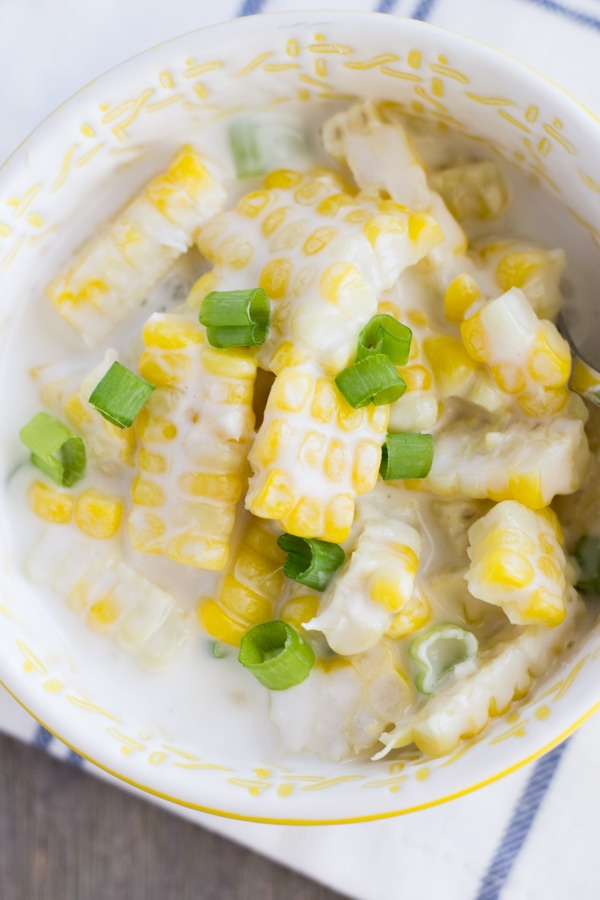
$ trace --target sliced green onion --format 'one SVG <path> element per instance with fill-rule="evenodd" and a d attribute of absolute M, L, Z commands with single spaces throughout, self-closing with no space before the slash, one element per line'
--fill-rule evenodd
<path fill-rule="evenodd" d="M 314 664 L 315 656 L 312 649 L 293 627 L 282 621 L 272 621 L 252 627 L 242 638 L 238 658 L 239 662 L 255 676 L 259 682 L 271 690 L 285 690 L 304 681 L 308 676 Z"/>
<path fill-rule="evenodd" d="M 324 591 L 335 573 L 345 560 L 344 550 L 337 544 L 316 539 L 303 538 L 285 533 L 280 535 L 277 541 L 279 547 L 288 554 L 283 569 L 286 576 L 317 591 Z"/>
<path fill-rule="evenodd" d="M 100 412 L 103 417 L 113 424 L 121 428 L 125 428 L 131 426 L 138 413 L 157 388 L 117 361 L 115 361 L 93 390 L 88 401 Z"/>
<path fill-rule="evenodd" d="M 361 408 L 372 402 L 376 406 L 389 404 L 400 398 L 406 390 L 406 384 L 387 355 L 376 353 L 367 356 L 344 369 L 335 378 L 335 382 L 339 390 L 350 405 L 355 408 Z"/>
<path fill-rule="evenodd" d="M 373 354 L 384 354 L 396 365 L 400 366 L 405 365 L 409 357 L 412 335 L 412 330 L 397 320 L 393 316 L 386 314 L 381 314 L 373 317 L 361 331 L 358 338 L 357 361 Z"/>
<path fill-rule="evenodd" d="M 409 646 L 409 654 L 413 663 L 415 685 L 421 693 L 429 695 L 441 688 L 456 668 L 462 664 L 476 659 L 478 651 L 478 641 L 474 634 L 455 624 L 441 624 L 430 629 L 425 633 L 413 639 Z"/>
<path fill-rule="evenodd" d="M 293 161 L 306 155 L 306 138 L 301 120 L 292 119 L 288 120 L 268 115 L 257 115 L 252 117 L 244 116 L 233 121 L 229 128 L 229 142 L 237 177 L 241 178 L 261 175 L 282 165 L 289 166 Z"/>
<path fill-rule="evenodd" d="M 383 480 L 413 479 L 425 477 L 429 472 L 433 463 L 434 447 L 433 437 L 429 434 L 413 433 L 391 434 L 389 432 L 382 447 L 382 456 L 380 468 L 380 473 Z"/>
<path fill-rule="evenodd" d="M 600 593 L 600 537 L 584 535 L 578 542 L 574 551 L 574 555 L 578 568 L 578 581 L 575 588 L 585 593 L 590 592 Z"/>
<path fill-rule="evenodd" d="M 31 460 L 33 464 L 61 486 L 70 487 L 84 476 L 86 464 L 86 453 L 83 440 L 68 427 L 55 418 L 44 412 L 39 412 L 19 431 L 20 440 L 31 450 Z"/>
<path fill-rule="evenodd" d="M 207 329 L 207 337 L 211 346 L 222 349 L 230 347 L 251 346 L 263 344 L 268 334 L 270 321 L 270 303 L 265 292 L 261 287 L 256 289 L 209 292 L 202 302 L 199 314 L 199 320 Z"/>

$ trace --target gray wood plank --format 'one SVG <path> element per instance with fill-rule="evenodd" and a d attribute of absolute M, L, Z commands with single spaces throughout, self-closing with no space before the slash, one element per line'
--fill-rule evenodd
<path fill-rule="evenodd" d="M 340 900 L 340 895 L 149 803 L 31 748 L 0 735 L 0 900 L 259 900 Z"/>

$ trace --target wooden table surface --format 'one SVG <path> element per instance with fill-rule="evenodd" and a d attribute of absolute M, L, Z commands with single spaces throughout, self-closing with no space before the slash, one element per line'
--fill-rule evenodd
<path fill-rule="evenodd" d="M 281 900 L 339 900 L 342 896 L 151 804 L 37 750 L 0 735 L 0 900 Z"/>

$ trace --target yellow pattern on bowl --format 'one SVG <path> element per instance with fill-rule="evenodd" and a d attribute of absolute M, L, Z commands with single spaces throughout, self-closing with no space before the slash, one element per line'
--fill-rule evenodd
<path fill-rule="evenodd" d="M 76 246 L 185 140 L 191 130 L 232 115 L 254 102 L 264 108 L 285 108 L 286 103 L 374 98 L 395 101 L 409 114 L 433 119 L 477 140 L 520 167 L 564 208 L 565 229 L 578 230 L 589 248 L 590 267 L 600 245 L 600 123 L 561 90 L 526 67 L 472 40 L 417 22 L 373 14 L 309 12 L 247 18 L 194 32 L 152 49 L 106 74 L 74 97 L 41 125 L 0 170 L 0 267 L 3 282 L 0 339 L 5 349 L 25 296 L 40 293 L 44 283 L 69 258 Z M 240 716 L 239 726 L 220 737 L 220 721 L 195 721 L 195 699 L 199 690 L 183 670 L 164 683 L 148 675 L 144 703 L 136 703 L 135 678 L 127 669 L 103 670 L 55 624 L 21 574 L 5 507 L 0 518 L 0 677 L 10 692 L 35 716 L 70 746 L 111 773 L 152 793 L 189 806 L 229 816 L 275 822 L 316 823 L 364 820 L 398 814 L 447 800 L 501 776 L 555 746 L 600 704 L 600 629 L 596 626 L 561 660 L 549 679 L 541 679 L 529 696 L 446 759 L 431 760 L 416 751 L 375 763 L 365 760 L 336 765 L 305 757 L 280 757 L 265 734 L 269 723 L 251 721 L 236 709 L 235 687 L 223 716 Z"/>

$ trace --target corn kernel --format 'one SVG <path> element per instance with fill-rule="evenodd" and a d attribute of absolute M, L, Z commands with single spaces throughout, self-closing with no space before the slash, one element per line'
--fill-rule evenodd
<path fill-rule="evenodd" d="M 290 260 L 286 258 L 276 258 L 268 262 L 261 271 L 259 278 L 259 285 L 267 294 L 272 300 L 278 300 L 284 297 L 288 291 L 290 279 L 292 272 L 292 264 Z"/>
<path fill-rule="evenodd" d="M 88 489 L 77 498 L 75 506 L 75 521 L 80 530 L 88 535 L 97 539 L 107 539 L 115 536 L 119 530 L 123 512 L 123 505 L 120 499 L 106 495 L 94 489 Z"/>
<path fill-rule="evenodd" d="M 446 291 L 444 299 L 444 306 L 445 314 L 449 321 L 461 324 L 467 311 L 473 304 L 481 299 L 481 293 L 475 280 L 466 273 L 462 273 L 453 279 Z"/>
<path fill-rule="evenodd" d="M 47 486 L 41 482 L 35 481 L 30 486 L 28 492 L 28 501 L 31 508 L 36 515 L 44 520 L 58 524 L 67 524 L 71 519 L 73 508 L 73 498 L 71 494 L 61 492 Z"/>

